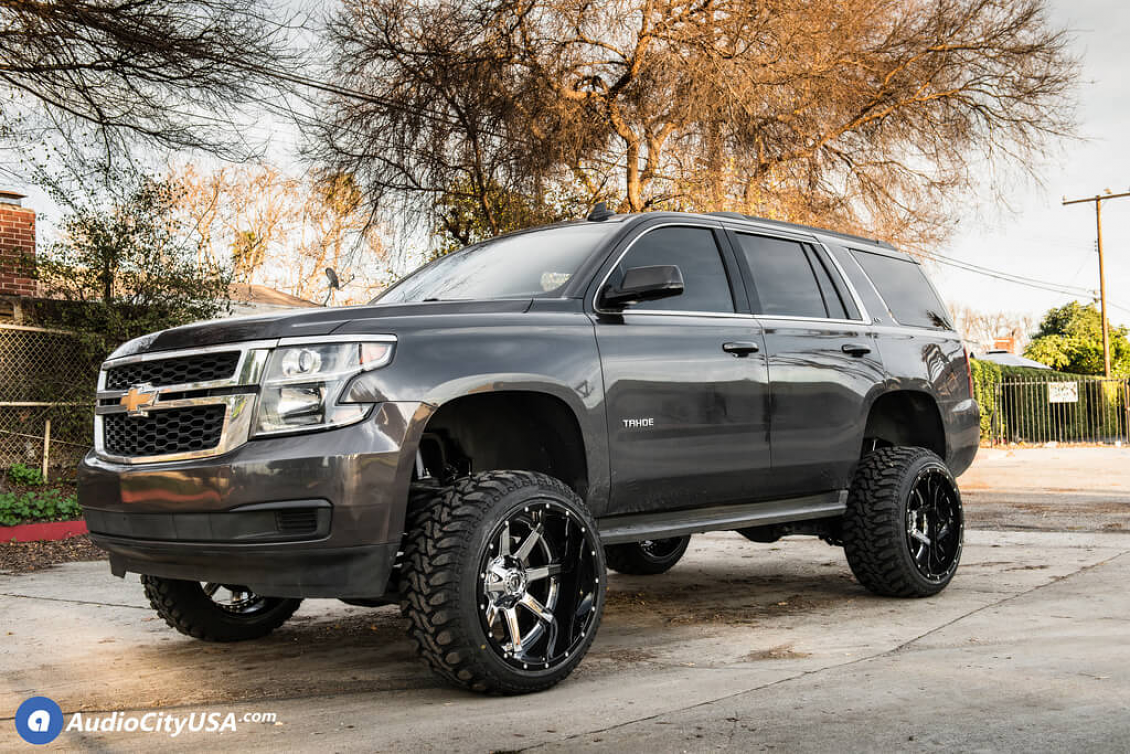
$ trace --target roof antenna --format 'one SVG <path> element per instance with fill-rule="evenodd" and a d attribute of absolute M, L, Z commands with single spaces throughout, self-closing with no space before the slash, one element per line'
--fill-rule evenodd
<path fill-rule="evenodd" d="M 602 222 L 616 214 L 607 208 L 606 203 L 602 201 L 596 204 L 586 219 L 589 221 Z"/>

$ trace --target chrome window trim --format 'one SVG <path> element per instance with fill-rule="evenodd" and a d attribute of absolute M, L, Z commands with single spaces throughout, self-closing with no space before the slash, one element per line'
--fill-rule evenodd
<path fill-rule="evenodd" d="M 616 270 L 632 247 L 642 238 L 653 231 L 666 227 L 688 227 L 703 228 L 713 231 L 725 229 L 720 222 L 714 223 L 699 221 L 673 221 L 655 224 L 646 228 L 628 243 L 626 247 L 617 255 L 616 259 L 595 290 L 592 297 L 591 306 L 594 313 L 607 316 L 645 315 L 696 316 L 727 318 L 747 318 L 751 315 L 736 312 L 737 303 L 731 290 L 731 304 L 735 307 L 735 311 L 726 312 L 703 310 L 634 310 L 628 309 L 618 310 L 604 310 L 598 307 L 599 296 L 612 274 Z M 729 285 L 730 275 L 721 248 L 717 248 Z M 743 286 L 744 282 L 739 281 Z"/>
<path fill-rule="evenodd" d="M 128 465 L 148 464 L 189 460 L 220 455 L 244 444 L 248 439 L 255 406 L 255 393 L 211 397 L 207 396 L 170 401 L 146 414 L 154 414 L 164 410 L 192 407 L 221 405 L 225 406 L 224 422 L 219 442 L 216 446 L 199 450 L 153 456 L 120 456 L 109 453 L 105 450 L 103 419 L 104 415 L 125 413 L 124 407 L 114 406 L 97 407 L 94 416 L 94 446 L 96 455 L 103 460 Z"/>
<path fill-rule="evenodd" d="M 700 317 L 730 319 L 754 319 L 753 315 L 745 313 L 733 313 L 700 311 L 666 310 L 661 311 L 657 310 L 625 310 L 621 312 L 597 312 L 602 314 L 625 317 L 632 316 L 663 316 Z"/>
<path fill-rule="evenodd" d="M 870 324 L 862 320 L 831 318 L 810 317 L 795 315 L 774 315 L 758 314 L 751 317 L 761 322 L 779 320 L 800 322 L 823 323 L 835 325 L 849 325 L 857 327 L 869 327 Z"/>

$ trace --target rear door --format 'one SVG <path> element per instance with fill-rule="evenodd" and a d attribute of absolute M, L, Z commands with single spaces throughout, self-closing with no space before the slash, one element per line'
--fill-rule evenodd
<path fill-rule="evenodd" d="M 629 267 L 676 264 L 684 275 L 685 291 L 681 296 L 630 306 L 622 312 L 605 312 L 594 301 L 594 322 L 604 376 L 611 477 L 609 515 L 752 500 L 762 493 L 770 468 L 767 371 L 760 325 L 749 312 L 739 273 L 720 224 L 677 224 L 650 226 L 612 256 L 615 261 L 597 291 L 618 282 Z"/>
<path fill-rule="evenodd" d="M 746 283 L 751 308 L 764 329 L 770 385 L 770 424 L 772 439 L 773 493 L 778 496 L 793 496 L 845 488 L 861 452 L 863 409 L 869 391 L 885 379 L 877 345 L 857 300 L 852 296 L 838 268 L 823 247 L 807 236 L 756 232 L 731 227 L 730 234 Z"/>

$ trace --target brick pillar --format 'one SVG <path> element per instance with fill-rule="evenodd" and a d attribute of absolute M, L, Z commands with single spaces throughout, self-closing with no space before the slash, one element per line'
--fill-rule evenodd
<path fill-rule="evenodd" d="M 30 267 L 35 257 L 35 212 L 20 205 L 22 195 L 12 192 L 0 190 L 0 296 L 33 296 L 36 292 L 35 282 L 29 275 Z"/>

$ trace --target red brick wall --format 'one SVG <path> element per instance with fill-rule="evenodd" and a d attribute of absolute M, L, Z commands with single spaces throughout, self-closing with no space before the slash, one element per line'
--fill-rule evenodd
<path fill-rule="evenodd" d="M 32 296 L 36 293 L 35 282 L 28 275 L 27 263 L 34 261 L 35 249 L 35 212 L 31 209 L 11 204 L 0 203 L 0 295 L 21 296 Z"/>

